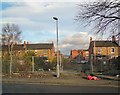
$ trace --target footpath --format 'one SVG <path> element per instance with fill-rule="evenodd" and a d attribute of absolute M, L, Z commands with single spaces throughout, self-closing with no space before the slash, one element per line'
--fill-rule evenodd
<path fill-rule="evenodd" d="M 95 76 L 100 78 L 103 79 L 112 80 L 116 81 L 120 81 L 120 77 L 114 76 L 101 75 L 95 75 Z"/>
<path fill-rule="evenodd" d="M 95 75 L 100 78 L 102 79 L 98 80 L 88 80 L 85 78 L 84 78 L 78 73 L 63 72 L 61 73 L 59 78 L 58 78 L 55 76 L 53 75 L 56 73 L 52 72 L 45 72 L 43 73 L 37 73 L 33 75 L 33 74 L 25 76 L 26 75 L 21 76 L 17 75 L 17 74 L 11 77 L 12 78 L 8 77 L 5 77 L 5 75 L 2 79 L 2 83 L 19 83 L 26 84 L 24 83 L 31 84 L 37 84 L 52 85 L 64 85 L 79 86 L 105 86 L 118 87 L 119 79 L 114 77 L 115 78 L 108 76 L 110 77 L 101 75 Z"/>

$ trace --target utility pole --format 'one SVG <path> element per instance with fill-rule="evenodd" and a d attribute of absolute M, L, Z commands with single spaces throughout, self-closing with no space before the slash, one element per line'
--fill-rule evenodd
<path fill-rule="evenodd" d="M 60 57 L 60 70 L 63 71 L 62 59 L 61 54 Z"/>
<path fill-rule="evenodd" d="M 34 74 L 34 56 L 32 56 L 32 71 Z"/>
<path fill-rule="evenodd" d="M 91 72 L 93 75 L 93 54 L 90 55 L 90 61 L 91 59 L 90 63 L 91 61 Z"/>
<path fill-rule="evenodd" d="M 95 44 L 95 40 L 94 43 L 94 54 L 93 52 L 94 56 L 94 65 L 96 62 L 96 53 L 95 46 L 96 48 Z"/>

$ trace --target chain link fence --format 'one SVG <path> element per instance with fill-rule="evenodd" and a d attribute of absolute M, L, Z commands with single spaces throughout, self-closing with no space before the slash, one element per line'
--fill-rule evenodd
<path fill-rule="evenodd" d="M 13 60 L 12 63 L 12 71 L 13 73 L 25 71 L 27 72 L 31 71 L 31 68 L 30 64 L 27 64 L 22 61 L 24 60 Z M 10 70 L 10 60 L 2 60 L 2 73 L 5 74 L 9 74 Z"/>
<path fill-rule="evenodd" d="M 33 61 L 34 63 L 34 70 L 37 71 L 43 71 L 48 70 L 46 71 L 50 70 L 48 69 L 55 70 L 56 66 L 56 61 L 52 63 L 49 62 L 48 59 L 40 57 L 35 57 L 34 55 L 34 60 L 32 60 L 32 56 L 29 56 L 22 60 L 18 60 L 14 59 L 12 63 L 12 72 L 14 73 L 19 72 L 17 73 L 22 72 L 32 72 L 33 66 Z M 95 63 L 93 63 L 93 69 L 94 73 L 99 73 L 109 75 L 115 75 L 119 74 L 120 68 L 120 57 L 117 58 L 112 60 L 102 60 L 104 59 L 95 60 Z M 79 72 L 84 71 L 91 72 L 91 63 L 89 62 L 83 64 L 73 63 L 62 62 L 63 66 L 63 69 L 66 70 L 73 70 Z M 2 73 L 5 74 L 9 74 L 10 70 L 10 60 L 2 60 Z"/>
<path fill-rule="evenodd" d="M 119 57 L 115 59 L 103 60 L 104 59 L 95 60 L 95 63 L 93 63 L 93 70 L 95 73 L 99 73 L 109 75 L 115 76 L 114 75 L 120 74 L 119 72 L 120 68 L 120 57 Z"/>
<path fill-rule="evenodd" d="M 14 73 L 27 72 L 25 73 L 30 72 L 32 72 L 33 67 L 34 69 L 34 71 L 43 71 L 47 70 L 52 69 L 56 66 L 54 63 L 51 63 L 47 60 L 49 59 L 44 59 L 41 57 L 35 57 L 35 55 L 33 60 L 32 57 L 34 56 L 30 56 L 25 59 L 21 60 L 15 60 L 15 58 L 12 62 L 12 72 Z M 10 60 L 2 60 L 2 73 L 5 74 L 9 74 L 10 70 Z M 33 66 L 34 64 L 34 68 Z"/>

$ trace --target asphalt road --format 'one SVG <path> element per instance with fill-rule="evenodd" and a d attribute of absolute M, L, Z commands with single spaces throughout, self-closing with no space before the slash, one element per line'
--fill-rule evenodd
<path fill-rule="evenodd" d="M 25 84 L 13 83 L 3 83 L 2 86 L 2 93 L 118 93 L 118 88 L 116 87 L 100 87 L 92 86 L 94 87 L 90 86 L 70 86 L 54 85 L 49 85 L 35 84 L 29 83 Z"/>

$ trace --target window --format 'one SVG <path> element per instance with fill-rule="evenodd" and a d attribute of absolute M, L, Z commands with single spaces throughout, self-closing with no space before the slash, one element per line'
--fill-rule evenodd
<path fill-rule="evenodd" d="M 47 50 L 43 50 L 42 52 L 43 54 L 47 54 Z"/>
<path fill-rule="evenodd" d="M 86 52 L 86 56 L 89 56 L 89 52 L 87 50 Z"/>
<path fill-rule="evenodd" d="M 22 52 L 18 51 L 18 55 L 19 54 Z"/>
<path fill-rule="evenodd" d="M 35 50 L 34 53 L 37 54 L 37 50 Z"/>
<path fill-rule="evenodd" d="M 102 52 L 102 48 L 100 47 L 98 47 L 98 53 L 101 53 Z"/>
<path fill-rule="evenodd" d="M 111 53 L 114 53 L 115 52 L 115 48 L 111 48 Z"/>

